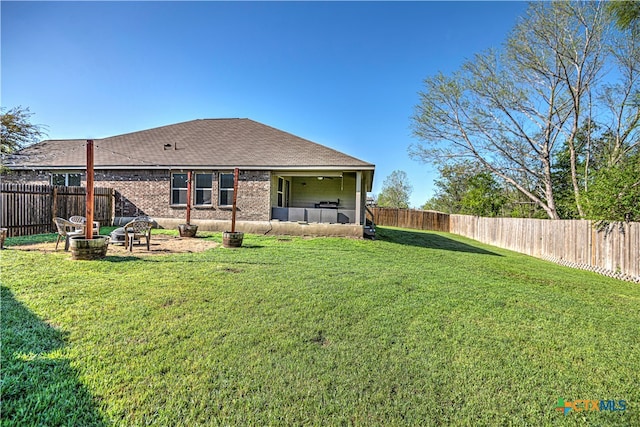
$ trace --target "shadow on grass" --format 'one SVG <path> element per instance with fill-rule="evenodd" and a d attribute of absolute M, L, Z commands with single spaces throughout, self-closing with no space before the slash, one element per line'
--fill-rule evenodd
<path fill-rule="evenodd" d="M 65 345 L 65 337 L 63 333 L 46 324 L 14 298 L 10 290 L 1 286 L 2 313 L 1 336 L 2 381 L 1 385 L 2 407 L 2 426 L 55 425 L 107 426 L 107 424 L 98 411 L 93 397 L 79 380 L 78 375 L 67 359 L 60 356 L 59 352 Z"/>
<path fill-rule="evenodd" d="M 108 255 L 102 259 L 102 261 L 113 262 L 113 263 L 124 262 L 140 261 L 144 261 L 144 258 L 140 257 L 132 256 L 124 256 L 112 255 Z"/>
<path fill-rule="evenodd" d="M 193 253 L 175 253 L 173 254 L 166 254 L 142 257 L 114 255 L 104 257 L 99 261 L 112 263 L 131 262 L 156 263 L 210 263 L 214 262 L 220 264 L 226 264 L 230 263 L 235 264 L 260 265 L 272 265 L 279 264 L 276 262 L 247 261 L 221 259 L 217 258 L 203 257 L 192 258 Z"/>
<path fill-rule="evenodd" d="M 451 251 L 472 253 L 496 256 L 502 256 L 502 255 L 477 247 L 460 242 L 443 236 L 439 234 L 417 231 L 393 229 L 378 227 L 376 230 L 376 239 L 383 241 L 406 245 Z"/>
<path fill-rule="evenodd" d="M 266 247 L 263 245 L 253 244 L 243 243 L 243 245 L 239 248 L 229 248 L 230 249 L 260 249 Z M 227 248 L 225 248 L 225 249 L 229 249 Z"/>

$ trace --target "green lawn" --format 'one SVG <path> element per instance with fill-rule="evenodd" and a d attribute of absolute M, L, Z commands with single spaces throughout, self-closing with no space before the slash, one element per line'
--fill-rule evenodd
<path fill-rule="evenodd" d="M 640 286 L 557 265 L 448 234 L 379 228 L 377 241 L 324 238 L 311 239 L 245 235 L 245 247 L 235 250 L 218 248 L 201 253 L 144 257 L 139 253 L 97 261 L 71 261 L 68 253 L 26 252 L 11 247 L 0 253 L 2 292 L 2 425 L 254 425 L 640 425 Z M 571 411 L 565 416 L 554 408 L 559 400 L 626 400 L 626 411 Z M 221 241 L 220 233 L 205 238 Z"/>

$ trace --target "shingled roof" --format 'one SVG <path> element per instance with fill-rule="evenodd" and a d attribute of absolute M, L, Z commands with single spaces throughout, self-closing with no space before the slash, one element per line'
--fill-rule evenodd
<path fill-rule="evenodd" d="M 199 119 L 141 131 L 95 140 L 95 169 L 159 169 L 200 168 L 221 169 L 235 167 L 257 169 L 334 169 L 373 170 L 374 165 L 313 142 L 249 119 Z M 46 140 L 26 148 L 6 159 L 6 165 L 11 169 L 70 169 L 85 168 L 86 162 L 85 139 L 67 140 Z"/>

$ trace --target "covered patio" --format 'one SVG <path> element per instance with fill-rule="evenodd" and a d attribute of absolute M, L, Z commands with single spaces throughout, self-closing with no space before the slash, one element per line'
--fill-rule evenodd
<path fill-rule="evenodd" d="M 363 225 L 365 220 L 365 210 L 366 192 L 371 190 L 372 171 L 347 171 L 318 170 L 314 171 L 272 171 L 271 188 L 271 220 L 287 222 L 331 224 L 344 224 Z"/>

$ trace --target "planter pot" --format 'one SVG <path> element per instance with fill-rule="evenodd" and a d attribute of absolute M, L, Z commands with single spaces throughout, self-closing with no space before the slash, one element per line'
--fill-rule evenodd
<path fill-rule="evenodd" d="M 195 237 L 197 232 L 198 227 L 197 225 L 187 224 L 179 224 L 178 226 L 180 237 Z"/>
<path fill-rule="evenodd" d="M 91 239 L 87 239 L 83 236 L 72 236 L 70 239 L 70 249 L 73 260 L 92 260 L 101 259 L 106 256 L 109 240 L 108 236 L 103 236 L 99 235 L 94 237 Z"/>
<path fill-rule="evenodd" d="M 232 232 L 224 231 L 223 234 L 223 247 L 228 248 L 237 248 L 242 246 L 243 239 L 244 233 L 242 232 Z"/>

